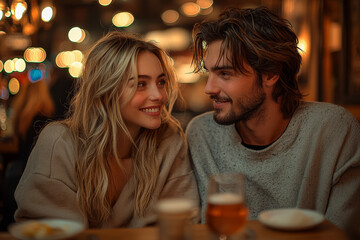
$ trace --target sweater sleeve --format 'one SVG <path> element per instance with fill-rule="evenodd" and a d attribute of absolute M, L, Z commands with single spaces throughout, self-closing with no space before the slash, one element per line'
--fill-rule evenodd
<path fill-rule="evenodd" d="M 190 162 L 188 153 L 187 146 L 184 139 L 183 139 L 178 135 L 170 141 L 172 146 L 171 145 L 172 151 L 166 154 L 167 161 L 173 164 L 169 166 L 168 176 L 166 177 L 166 181 L 160 195 L 160 198 L 185 198 L 193 200 L 197 207 L 200 208 L 200 203 L 197 185 L 192 166 Z M 199 222 L 200 218 L 197 216 L 194 218 L 194 222 Z"/>
<path fill-rule="evenodd" d="M 50 218 L 60 218 L 74 220 L 83 222 L 82 216 L 77 206 L 76 199 L 76 187 L 74 183 L 74 167 L 73 169 L 74 152 L 69 134 L 66 133 L 65 126 L 57 125 L 44 128 L 30 156 L 25 170 L 15 192 L 15 197 L 18 207 L 15 213 L 15 220 L 20 221 L 29 219 Z"/>
<path fill-rule="evenodd" d="M 355 231 L 358 227 L 359 221 L 355 221 L 359 219 L 360 211 L 360 144 L 360 126 L 354 117 L 353 120 L 342 143 L 341 150 L 337 164 L 336 170 L 333 176 L 333 185 L 330 193 L 327 210 L 325 214 L 326 218 L 345 230 L 350 233 Z"/>

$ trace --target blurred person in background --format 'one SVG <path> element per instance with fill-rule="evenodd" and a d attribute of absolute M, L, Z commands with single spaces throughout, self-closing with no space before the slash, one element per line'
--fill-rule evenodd
<path fill-rule="evenodd" d="M 330 103 L 306 102 L 302 100 L 302 95 L 298 87 L 297 76 L 302 60 L 297 48 L 298 40 L 288 21 L 279 17 L 266 8 L 261 7 L 256 9 L 243 9 L 231 8 L 222 13 L 218 19 L 197 24 L 193 31 L 195 51 L 193 61 L 197 71 L 205 70 L 209 73 L 205 91 L 213 101 L 214 111 L 200 115 L 189 123 L 186 132 L 195 173 L 198 183 L 203 213 L 206 207 L 206 196 L 209 174 L 232 171 L 241 172 L 246 180 L 246 203 L 249 208 L 249 219 L 256 219 L 261 210 L 292 207 L 312 209 L 324 214 L 325 218 L 349 232 L 354 228 L 353 213 L 359 213 L 360 205 L 360 128 L 358 120 L 342 107 Z"/>
<path fill-rule="evenodd" d="M 16 159 L 11 160 L 6 166 L 2 184 L 3 202 L 3 218 L 0 224 L 0 230 L 6 230 L 8 225 L 14 221 L 14 213 L 17 207 L 14 197 L 14 192 L 26 165 L 28 158 L 40 132 L 46 124 L 52 121 L 64 119 L 73 93 L 73 79 L 62 69 L 55 68 L 51 72 L 49 80 L 40 80 L 23 85 L 21 90 L 15 97 L 11 105 L 14 116 L 13 122 L 14 132 L 14 141 L 18 147 Z"/>
<path fill-rule="evenodd" d="M 165 52 L 152 43 L 143 41 L 135 36 L 114 31 L 99 40 L 90 50 L 85 60 L 82 75 L 79 79 L 77 90 L 71 106 L 71 114 L 66 120 L 50 124 L 42 131 L 29 159 L 24 173 L 16 190 L 15 196 L 18 206 L 15 216 L 16 221 L 45 218 L 60 218 L 80 221 L 92 228 L 131 227 L 143 227 L 156 222 L 155 206 L 159 198 L 182 197 L 193 199 L 195 204 L 199 203 L 196 181 L 190 164 L 185 136 L 177 120 L 170 114 L 178 93 L 175 74 L 168 57 Z"/>

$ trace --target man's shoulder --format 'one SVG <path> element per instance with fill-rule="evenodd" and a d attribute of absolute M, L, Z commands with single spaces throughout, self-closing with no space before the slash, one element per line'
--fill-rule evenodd
<path fill-rule="evenodd" d="M 211 112 L 206 112 L 196 116 L 189 122 L 186 129 L 187 129 L 187 132 L 190 128 L 191 129 L 202 127 L 207 127 L 207 126 L 216 124 L 214 120 L 213 119 L 213 111 L 209 111 Z"/>
<path fill-rule="evenodd" d="M 300 107 L 303 107 L 307 109 L 315 110 L 338 111 L 342 111 L 344 108 L 339 105 L 334 104 L 334 103 L 325 102 L 307 101 L 303 101 L 305 102 L 301 102 Z"/>
<path fill-rule="evenodd" d="M 356 120 L 355 116 L 354 116 L 347 110 L 343 107 L 342 106 L 331 103 L 323 102 L 302 102 L 299 107 L 298 112 L 299 113 L 304 116 L 313 120 L 319 119 L 321 122 L 332 121 L 348 121 L 350 122 Z"/>

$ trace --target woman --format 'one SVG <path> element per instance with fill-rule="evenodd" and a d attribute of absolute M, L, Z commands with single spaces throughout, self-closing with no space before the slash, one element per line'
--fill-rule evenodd
<path fill-rule="evenodd" d="M 85 61 L 77 92 L 72 103 L 72 114 L 65 122 L 51 124 L 43 130 L 29 158 L 27 166 L 15 194 L 18 206 L 15 216 L 16 221 L 39 218 L 62 218 L 82 221 L 92 228 L 121 227 L 141 227 L 154 223 L 155 219 L 154 206 L 159 198 L 178 197 L 192 198 L 198 203 L 198 194 L 195 180 L 188 157 L 184 135 L 178 123 L 170 114 L 177 95 L 177 88 L 174 74 L 169 59 L 163 51 L 153 44 L 119 32 L 112 32 L 98 41 L 90 51 Z"/>

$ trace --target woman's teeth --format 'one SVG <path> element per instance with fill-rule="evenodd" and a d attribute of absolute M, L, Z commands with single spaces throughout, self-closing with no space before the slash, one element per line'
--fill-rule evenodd
<path fill-rule="evenodd" d="M 142 109 L 142 111 L 147 112 L 158 112 L 159 110 L 159 108 L 153 108 L 147 109 L 149 108 L 145 109 Z"/>

